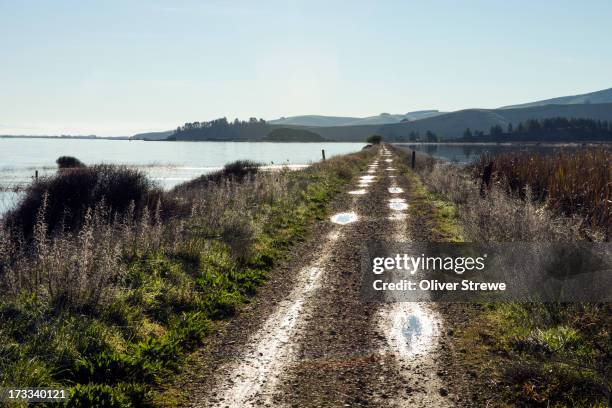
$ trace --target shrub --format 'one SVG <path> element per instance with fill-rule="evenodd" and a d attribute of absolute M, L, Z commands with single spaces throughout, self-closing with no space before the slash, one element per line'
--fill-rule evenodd
<path fill-rule="evenodd" d="M 237 180 L 240 180 L 249 175 L 256 174 L 259 170 L 260 164 L 256 162 L 248 160 L 238 160 L 225 165 L 222 171 L 223 174 L 226 178 L 231 177 Z"/>
<path fill-rule="evenodd" d="M 80 168 L 85 167 L 85 164 L 83 163 L 78 159 L 72 156 L 60 156 L 56 161 L 56 163 L 60 169 L 73 168 Z"/>
<path fill-rule="evenodd" d="M 230 180 L 238 182 L 242 182 L 245 178 L 253 176 L 259 172 L 261 164 L 248 160 L 238 160 L 233 162 L 226 164 L 223 169 L 207 174 L 201 176 L 195 179 L 182 184 L 176 187 L 174 191 L 177 193 L 183 193 L 200 188 L 205 188 L 212 184 L 218 184 Z"/>
<path fill-rule="evenodd" d="M 367 143 L 374 144 L 380 144 L 382 141 L 382 136 L 378 135 L 370 135 L 366 140 Z"/>
<path fill-rule="evenodd" d="M 160 198 L 159 194 L 155 195 L 153 185 L 144 174 L 139 171 L 122 166 L 102 165 L 98 165 L 67 172 L 63 172 L 51 177 L 38 179 L 29 188 L 21 201 L 16 208 L 7 213 L 5 222 L 12 231 L 19 231 L 27 238 L 31 237 L 45 196 L 47 196 L 47 206 L 44 213 L 44 220 L 50 233 L 61 227 L 67 230 L 78 230 L 83 223 L 85 215 L 88 209 L 93 208 L 103 202 L 110 210 L 108 215 L 111 219 L 117 213 L 124 213 L 131 205 L 135 205 L 136 212 L 147 206 L 153 207 L 157 202 L 150 202 L 153 197 Z"/>

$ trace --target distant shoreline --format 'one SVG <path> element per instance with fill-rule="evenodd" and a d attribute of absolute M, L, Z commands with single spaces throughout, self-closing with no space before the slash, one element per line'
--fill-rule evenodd
<path fill-rule="evenodd" d="M 60 139 L 64 140 L 68 139 L 89 140 L 135 140 L 128 136 L 118 136 L 114 137 L 110 136 L 72 136 L 68 135 L 56 136 L 50 136 L 40 135 L 42 136 L 34 135 L 0 135 L 0 139 Z"/>
<path fill-rule="evenodd" d="M 314 141 L 280 141 L 258 140 L 179 140 L 153 139 L 136 139 L 129 137 L 100 137 L 78 136 L 24 136 L 0 135 L 0 139 L 50 139 L 73 140 L 113 140 L 134 141 L 157 142 L 205 142 L 228 143 L 230 142 L 235 143 L 355 143 L 366 144 L 366 141 L 338 141 L 334 140 Z"/>

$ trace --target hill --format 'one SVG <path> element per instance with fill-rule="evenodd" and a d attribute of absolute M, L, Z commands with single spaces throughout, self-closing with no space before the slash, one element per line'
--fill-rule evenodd
<path fill-rule="evenodd" d="M 377 125 L 399 123 L 404 120 L 409 121 L 417 120 L 442 114 L 443 113 L 436 110 L 425 110 L 421 111 L 410 112 L 403 114 L 396 114 L 382 113 L 378 115 L 363 118 L 355 117 L 324 116 L 320 115 L 304 115 L 277 119 L 266 122 L 272 125 L 309 126 L 327 127 L 328 126 L 348 126 Z"/>
<path fill-rule="evenodd" d="M 263 141 L 278 142 L 323 142 L 327 140 L 323 138 L 318 134 L 308 130 L 296 128 L 278 128 L 271 131 L 268 135 L 263 138 Z"/>
<path fill-rule="evenodd" d="M 174 133 L 173 129 L 168 131 L 164 131 L 152 132 L 136 134 L 131 137 L 131 139 L 138 140 L 164 140 Z"/>
<path fill-rule="evenodd" d="M 612 88 L 594 92 L 577 95 L 560 97 L 522 104 L 506 106 L 499 109 L 511 109 L 531 107 L 547 105 L 589 104 L 593 104 L 612 103 Z"/>
<path fill-rule="evenodd" d="M 470 109 L 442 114 L 437 116 L 409 122 L 381 125 L 323 127 L 311 128 L 326 139 L 338 141 L 362 141 L 371 134 L 380 134 L 388 141 L 407 140 L 411 132 L 417 132 L 422 135 L 427 131 L 431 131 L 442 137 L 451 139 L 461 137 L 466 129 L 488 131 L 492 126 L 499 125 L 505 128 L 510 122 L 514 125 L 531 119 L 561 118 L 579 118 L 612 121 L 612 103 L 606 104 L 558 105 L 548 105 L 524 108 L 506 109 Z"/>

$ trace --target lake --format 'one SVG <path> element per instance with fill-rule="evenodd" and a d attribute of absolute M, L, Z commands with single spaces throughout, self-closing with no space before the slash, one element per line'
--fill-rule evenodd
<path fill-rule="evenodd" d="M 161 186 L 167 189 L 203 174 L 219 169 L 226 163 L 241 159 L 249 159 L 271 166 L 281 166 L 285 165 L 297 167 L 310 164 L 321 160 L 321 149 L 325 150 L 327 157 L 360 151 L 365 143 L 296 143 L 228 142 L 155 142 L 119 140 L 51 139 L 16 139 L 0 138 L 0 214 L 13 205 L 19 199 L 19 194 L 9 190 L 22 187 L 30 183 L 37 169 L 40 176 L 55 174 L 57 167 L 54 160 L 63 155 L 75 156 L 86 164 L 108 163 L 115 164 L 124 164 L 141 170 Z"/>
<path fill-rule="evenodd" d="M 561 149 L 571 149 L 575 150 L 583 148 L 581 145 L 555 145 L 515 144 L 485 144 L 481 143 L 467 144 L 431 144 L 421 143 L 409 144 L 401 143 L 396 146 L 428 154 L 439 159 L 458 163 L 465 164 L 475 161 L 484 153 L 495 155 L 505 153 L 526 151 L 546 154 L 550 154 Z"/>

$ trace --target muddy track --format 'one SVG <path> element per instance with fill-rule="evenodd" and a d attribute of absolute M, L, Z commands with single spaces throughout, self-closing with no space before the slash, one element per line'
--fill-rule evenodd
<path fill-rule="evenodd" d="M 428 303 L 371 303 L 361 299 L 361 246 L 369 240 L 411 240 L 411 232 L 407 228 L 410 209 L 406 178 L 397 176 L 396 164 L 399 158 L 383 147 L 367 171 L 347 194 L 343 194 L 333 205 L 337 217 L 319 226 L 315 239 L 299 247 L 298 251 L 257 297 L 257 301 L 221 333 L 190 369 L 191 381 L 185 385 L 192 397 L 189 406 L 214 406 L 223 407 L 268 406 L 323 407 L 334 406 L 452 406 L 438 367 L 443 347 L 440 342 L 443 324 L 440 314 Z"/>

